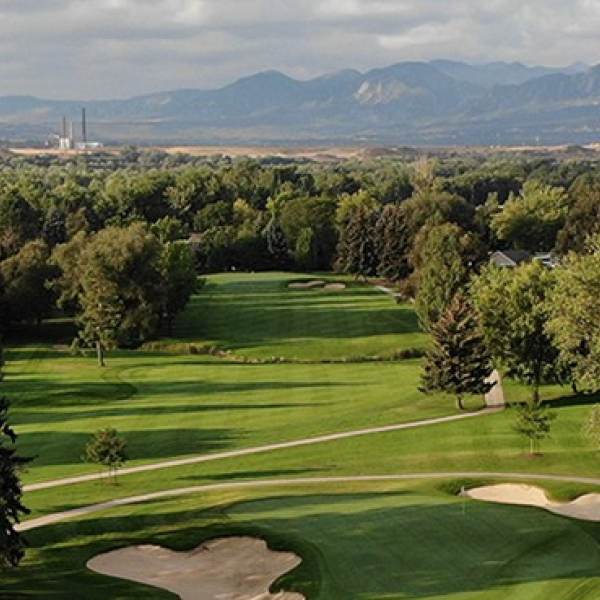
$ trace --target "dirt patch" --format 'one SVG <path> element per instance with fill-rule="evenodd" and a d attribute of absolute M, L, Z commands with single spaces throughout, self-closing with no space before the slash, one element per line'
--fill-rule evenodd
<path fill-rule="evenodd" d="M 301 282 L 295 282 L 288 284 L 288 287 L 293 289 L 304 288 L 311 288 L 320 287 L 325 285 L 325 281 L 319 280 L 311 280 L 313 281 Z"/>
<path fill-rule="evenodd" d="M 518 505 L 524 505 L 538 507 L 560 515 L 583 520 L 600 521 L 600 494 L 586 494 L 571 502 L 565 503 L 556 502 L 549 500 L 545 491 L 537 487 L 520 484 L 501 484 L 476 488 L 466 491 L 465 495 L 471 498 L 484 501 Z"/>
<path fill-rule="evenodd" d="M 323 289 L 325 290 L 332 291 L 338 291 L 346 289 L 346 285 L 342 283 L 333 283 L 331 284 L 325 285 Z"/>
<path fill-rule="evenodd" d="M 61 352 L 69 352 L 71 351 L 71 347 L 69 345 L 65 344 L 54 344 L 52 347 L 54 351 Z"/>
<path fill-rule="evenodd" d="M 87 563 L 88 568 L 98 573 L 150 585 L 176 594 L 183 600 L 305 600 L 304 596 L 291 592 L 269 593 L 269 589 L 274 581 L 300 564 L 302 559 L 292 553 L 271 551 L 263 540 L 247 537 L 234 537 L 214 540 L 203 544 L 191 552 L 178 552 L 155 546 L 139 546 L 126 548 L 97 556 Z"/>

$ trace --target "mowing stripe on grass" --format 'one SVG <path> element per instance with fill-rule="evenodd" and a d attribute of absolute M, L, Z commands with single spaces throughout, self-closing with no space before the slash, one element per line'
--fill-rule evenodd
<path fill-rule="evenodd" d="M 479 412 L 442 417 L 426 420 L 345 432 L 249 448 L 167 461 L 123 469 L 119 471 L 119 476 L 161 469 L 179 467 L 188 465 L 208 462 L 260 453 L 285 449 L 361 436 L 397 431 L 440 424 L 487 415 L 501 411 L 504 406 L 496 406 L 483 409 Z M 92 474 L 32 484 L 23 487 L 24 492 L 30 492 L 92 481 L 104 478 L 105 473 Z"/>

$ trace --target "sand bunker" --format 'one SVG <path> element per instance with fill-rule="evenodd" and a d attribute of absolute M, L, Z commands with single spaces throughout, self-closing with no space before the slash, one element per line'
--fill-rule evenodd
<path fill-rule="evenodd" d="M 466 496 L 478 500 L 510 504 L 540 507 L 556 514 L 573 518 L 592 521 L 600 521 L 600 494 L 595 493 L 584 495 L 571 502 L 565 503 L 555 502 L 548 499 L 545 491 L 537 487 L 520 484 L 499 484 L 471 489 L 465 492 Z"/>
<path fill-rule="evenodd" d="M 324 286 L 326 281 L 318 280 L 312 280 L 314 281 L 302 282 L 295 282 L 288 285 L 289 288 L 310 288 Z"/>
<path fill-rule="evenodd" d="M 334 284 L 329 284 L 324 287 L 323 289 L 331 291 L 337 291 L 346 289 L 346 285 L 341 283 L 332 283 Z"/>
<path fill-rule="evenodd" d="M 173 592 L 183 600 L 305 600 L 304 596 L 292 592 L 269 593 L 269 588 L 274 581 L 300 564 L 302 559 L 292 553 L 271 551 L 263 540 L 247 537 L 234 537 L 213 540 L 190 552 L 176 552 L 156 546 L 141 546 L 125 548 L 97 556 L 88 562 L 87 567 L 98 573 L 146 584 Z"/>

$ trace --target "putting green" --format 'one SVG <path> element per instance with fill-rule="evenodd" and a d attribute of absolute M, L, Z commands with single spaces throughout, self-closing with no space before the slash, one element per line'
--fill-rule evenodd
<path fill-rule="evenodd" d="M 21 569 L 5 578 L 2 588 L 9 598 L 18 593 L 20 598 L 39 598 L 40 589 L 47 598 L 82 597 L 89 599 L 167 598 L 172 596 L 152 588 L 97 575 L 85 569 L 86 560 L 107 550 L 149 542 L 177 550 L 191 549 L 206 539 L 229 533 L 256 535 L 269 540 L 273 548 L 298 552 L 305 562 L 281 581 L 285 588 L 298 590 L 312 600 L 368 600 L 415 598 L 466 600 L 477 597 L 487 600 L 547 600 L 551 598 L 595 600 L 600 596 L 600 528 L 563 518 L 532 508 L 496 505 L 460 500 L 437 491 L 429 484 L 400 484 L 308 487 L 294 496 L 287 493 L 257 497 L 259 493 L 222 493 L 124 508 L 77 521 L 40 529 L 27 533 L 32 548 Z"/>

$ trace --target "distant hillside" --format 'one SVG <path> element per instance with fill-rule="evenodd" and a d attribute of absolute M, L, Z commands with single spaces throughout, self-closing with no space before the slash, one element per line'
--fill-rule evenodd
<path fill-rule="evenodd" d="M 182 90 L 146 95 L 124 100 L 86 102 L 92 136 L 104 141 L 182 143 L 283 143 L 288 142 L 428 144 L 486 144 L 583 143 L 600 140 L 600 68 L 577 64 L 564 70 L 528 66 L 518 63 L 492 63 L 478 66 L 454 61 L 437 60 L 429 63 L 405 62 L 363 73 L 353 70 L 346 70 L 305 81 L 296 80 L 276 71 L 258 73 L 216 90 Z M 0 96 L 0 139 L 43 139 L 58 132 L 63 114 L 77 121 L 81 103 L 72 101 L 50 101 L 24 96 Z"/>

